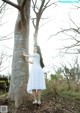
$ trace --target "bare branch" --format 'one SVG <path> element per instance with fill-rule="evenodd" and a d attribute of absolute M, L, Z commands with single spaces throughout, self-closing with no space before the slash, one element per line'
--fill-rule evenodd
<path fill-rule="evenodd" d="M 59 49 L 60 51 L 60 53 L 69 54 L 79 54 L 80 53 L 80 49 L 76 48 L 78 49 L 74 49 L 75 47 L 79 47 L 80 46 L 80 42 L 78 42 L 69 46 L 64 47 Z M 72 50 L 72 48 L 73 48 L 73 49 Z M 64 50 L 66 51 L 63 51 Z M 69 50 L 70 50 L 70 51 L 69 52 Z"/>
<path fill-rule="evenodd" d="M 8 68 L 8 66 L 3 69 L 1 70 L 0 71 L 1 72 Z"/>
<path fill-rule="evenodd" d="M 45 5 L 46 7 L 50 1 L 51 0 L 48 0 Z"/>
<path fill-rule="evenodd" d="M 13 51 L 13 49 L 9 47 L 2 44 L 3 47 L 9 49 Z M 7 55 L 6 53 L 6 56 L 11 57 L 13 55 Z"/>
<path fill-rule="evenodd" d="M 35 4 L 33 0 L 32 0 L 33 6 L 33 10 L 35 13 L 36 14 L 37 14 L 36 9 L 37 8 L 38 9 L 36 5 L 37 1 L 38 0 L 35 0 Z"/>
<path fill-rule="evenodd" d="M 15 4 L 15 3 L 12 2 L 8 0 L 3 0 L 1 1 L 5 2 L 10 5 L 18 9 L 20 9 L 20 6 Z"/>
<path fill-rule="evenodd" d="M 72 54 L 79 54 L 79 52 L 62 52 L 60 53 Z"/>
<path fill-rule="evenodd" d="M 42 14 L 43 13 L 43 9 L 42 11 L 45 1 L 46 0 L 43 0 L 40 7 L 39 12 L 39 14 Z"/>
<path fill-rule="evenodd" d="M 0 39 L 0 41 L 8 40 L 12 38 L 13 37 L 8 37 L 10 38 L 6 38 Z"/>
<path fill-rule="evenodd" d="M 79 32 L 80 28 L 79 26 L 78 29 L 74 28 L 64 29 L 60 28 L 63 30 L 57 32 L 56 34 L 52 34 L 48 39 L 48 40 L 54 36 L 55 36 L 61 33 L 69 31 L 73 31 L 79 34 L 80 34 L 80 30 Z"/>
<path fill-rule="evenodd" d="M 40 28 L 52 21 L 54 20 L 52 19 L 48 21 L 43 24 L 38 28 Z M 44 18 L 42 19 L 46 19 L 48 18 Z"/>
<path fill-rule="evenodd" d="M 35 4 L 33 0 L 32 1 L 34 7 L 35 5 Z"/>
<path fill-rule="evenodd" d="M 35 5 L 36 7 L 37 0 L 35 0 Z"/>
<path fill-rule="evenodd" d="M 43 9 L 44 10 L 49 7 L 53 5 L 57 5 L 54 3 L 58 3 L 56 2 L 52 3 L 48 5 L 48 4 L 50 0 L 46 3 L 46 4 Z"/>
<path fill-rule="evenodd" d="M 1 6 L 0 5 L 0 10 L 2 10 L 6 5 L 7 4 L 3 2 Z"/>
<path fill-rule="evenodd" d="M 69 13 L 69 18 L 72 23 L 78 28 L 77 24 L 73 21 Z"/>
<path fill-rule="evenodd" d="M 73 5 L 78 9 L 80 9 L 80 6 L 78 5 Z"/>
<path fill-rule="evenodd" d="M 35 19 L 33 17 L 32 22 L 35 29 L 35 21 L 34 23 Z"/>
<path fill-rule="evenodd" d="M 12 36 L 10 36 L 14 33 L 12 32 L 10 33 L 5 36 L 0 36 L 0 41 L 8 40 L 12 38 Z"/>

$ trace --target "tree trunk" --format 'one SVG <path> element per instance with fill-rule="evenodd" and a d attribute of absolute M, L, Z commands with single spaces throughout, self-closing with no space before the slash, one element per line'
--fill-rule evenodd
<path fill-rule="evenodd" d="M 38 43 L 38 34 L 40 21 L 42 15 L 44 11 L 47 7 L 48 4 L 50 0 L 45 4 L 47 5 L 44 5 L 46 0 L 42 0 L 39 8 L 38 9 L 37 13 L 36 10 L 36 6 L 37 8 L 36 3 L 37 2 L 33 3 L 33 10 L 36 16 L 36 20 L 35 24 L 33 19 L 33 25 L 35 30 L 34 35 L 34 45 L 37 45 Z M 45 8 L 44 9 L 44 7 L 45 7 Z"/>
<path fill-rule="evenodd" d="M 34 37 L 34 45 L 37 45 L 38 43 L 37 36 L 38 38 L 38 28 L 35 28 Z"/>
<path fill-rule="evenodd" d="M 28 54 L 29 40 L 29 25 L 30 9 L 30 4 L 31 0 L 27 0 L 26 4 L 25 5 L 24 10 L 22 7 L 18 12 L 18 16 L 15 27 L 14 38 L 14 49 L 13 54 L 12 69 L 12 74 L 10 84 L 9 92 L 8 97 L 15 101 L 15 107 L 19 107 L 22 104 L 23 100 L 23 99 L 26 95 L 26 87 L 28 76 L 28 64 L 26 63 L 24 58 L 22 54 L 23 54 L 23 51 L 25 48 Z M 18 0 L 18 4 L 20 4 L 20 0 Z"/>
<path fill-rule="evenodd" d="M 36 17 L 36 22 L 34 28 L 35 29 L 34 34 L 34 45 L 37 45 L 38 43 L 38 38 L 39 26 L 40 21 L 41 17 L 41 14 L 37 14 Z"/>

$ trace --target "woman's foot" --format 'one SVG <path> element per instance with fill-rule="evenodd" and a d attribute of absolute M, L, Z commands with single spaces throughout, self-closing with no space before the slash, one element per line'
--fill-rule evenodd
<path fill-rule="evenodd" d="M 35 105 L 38 103 L 37 100 L 34 100 L 33 103 Z"/>
<path fill-rule="evenodd" d="M 41 105 L 41 101 L 39 99 L 37 103 L 39 105 Z"/>

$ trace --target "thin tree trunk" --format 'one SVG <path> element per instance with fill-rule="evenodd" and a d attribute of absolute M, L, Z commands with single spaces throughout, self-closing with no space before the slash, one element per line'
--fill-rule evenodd
<path fill-rule="evenodd" d="M 38 38 L 38 28 L 35 28 L 34 37 L 34 45 L 37 45 L 38 43 L 37 36 Z"/>
<path fill-rule="evenodd" d="M 38 38 L 39 26 L 41 16 L 38 14 L 36 16 L 36 23 L 34 29 L 35 27 L 34 36 L 34 45 L 37 45 L 38 43 Z M 39 16 L 38 17 L 38 15 L 39 15 Z"/>

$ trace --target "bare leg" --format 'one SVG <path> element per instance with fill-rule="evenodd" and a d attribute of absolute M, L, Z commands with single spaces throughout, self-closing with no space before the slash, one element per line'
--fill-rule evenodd
<path fill-rule="evenodd" d="M 33 104 L 36 104 L 37 102 L 36 94 L 36 90 L 34 90 L 36 89 L 32 90 L 32 92 L 34 99 Z"/>
<path fill-rule="evenodd" d="M 34 100 L 36 100 L 36 90 L 34 90 L 36 89 L 32 90 L 32 95 L 33 93 Z"/>
<path fill-rule="evenodd" d="M 41 104 L 41 92 L 40 88 L 37 92 L 38 96 L 38 103 Z"/>

